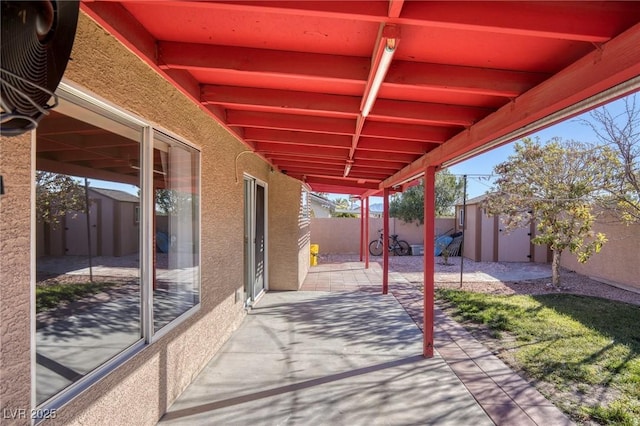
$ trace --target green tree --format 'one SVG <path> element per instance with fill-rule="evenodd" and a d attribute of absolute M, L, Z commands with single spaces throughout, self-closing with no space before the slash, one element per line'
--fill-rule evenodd
<path fill-rule="evenodd" d="M 349 209 L 350 205 L 350 203 L 348 199 L 344 198 L 336 198 L 334 201 L 335 204 L 337 209 Z M 357 215 L 352 213 L 344 212 L 338 212 L 332 211 L 332 217 L 341 218 L 352 218 L 357 217 Z"/>
<path fill-rule="evenodd" d="M 408 223 L 418 221 L 421 225 L 424 220 L 424 182 L 421 180 L 419 184 L 408 189 L 398 196 L 393 198 L 390 203 L 390 216 L 398 218 Z M 436 174 L 435 187 L 435 204 L 436 216 L 452 216 L 454 213 L 455 202 L 463 197 L 463 182 L 446 169 L 440 171 Z"/>
<path fill-rule="evenodd" d="M 85 193 L 84 188 L 78 181 L 70 176 L 62 174 L 43 171 L 36 171 L 36 217 L 39 222 L 48 224 L 55 228 L 58 226 L 62 218 L 69 213 L 73 214 L 86 211 Z"/>
<path fill-rule="evenodd" d="M 156 210 L 161 213 L 169 215 L 181 213 L 187 209 L 187 211 L 191 211 L 192 205 L 192 194 L 170 189 L 157 189 L 155 195 Z"/>
<path fill-rule="evenodd" d="M 547 244 L 553 252 L 552 271 L 552 281 L 557 287 L 560 283 L 559 269 L 562 252 L 567 250 L 576 255 L 579 262 L 585 263 L 592 254 L 598 252 L 607 240 L 605 234 L 593 232 L 592 228 L 596 215 L 594 208 L 596 202 L 614 186 L 616 178 L 614 168 L 617 163 L 616 153 L 606 147 L 596 147 L 574 141 L 563 142 L 557 137 L 545 144 L 527 138 L 515 144 L 515 153 L 506 161 L 495 166 L 495 172 L 498 176 L 490 193 L 485 200 L 485 207 L 490 214 L 503 214 L 507 232 L 516 228 L 528 226 L 533 220 L 537 228 L 536 236 L 531 240 L 535 244 Z"/>
<path fill-rule="evenodd" d="M 640 107 L 637 103 L 637 96 L 634 94 L 624 99 L 624 108 L 621 113 L 614 115 L 609 108 L 605 106 L 595 110 L 590 113 L 591 120 L 579 120 L 585 124 L 591 127 L 600 143 L 611 148 L 617 153 L 620 167 L 618 171 L 619 186 L 613 191 L 607 207 L 615 209 L 620 217 L 626 222 L 640 222 Z"/>

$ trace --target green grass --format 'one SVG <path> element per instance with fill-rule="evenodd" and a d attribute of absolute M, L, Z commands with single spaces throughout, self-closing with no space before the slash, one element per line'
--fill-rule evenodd
<path fill-rule="evenodd" d="M 577 395 L 573 403 L 556 402 L 575 419 L 583 421 L 591 420 L 603 424 L 640 426 L 640 307 L 598 298 L 557 294 L 534 296 L 513 295 L 502 296 L 453 290 L 439 289 L 436 294 L 457 320 L 468 321 L 485 325 L 506 349 L 510 350 L 518 367 L 531 377 L 552 384 L 557 393 Z M 597 397 L 604 392 L 609 400 L 599 402 Z M 502 339 L 508 334 L 511 339 Z"/>
<path fill-rule="evenodd" d="M 105 282 L 89 282 L 85 283 L 54 284 L 36 287 L 36 312 L 40 312 L 57 307 L 62 302 L 71 302 L 88 295 L 95 294 L 113 285 L 113 283 Z"/>

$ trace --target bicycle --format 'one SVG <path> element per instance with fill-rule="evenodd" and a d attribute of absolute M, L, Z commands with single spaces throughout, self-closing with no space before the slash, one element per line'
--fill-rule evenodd
<path fill-rule="evenodd" d="M 389 238 L 389 243 L 388 250 L 396 255 L 401 256 L 409 255 L 410 251 L 410 245 L 406 241 L 402 240 L 398 240 L 398 234 L 392 234 Z M 383 251 L 383 229 L 378 230 L 379 236 L 376 240 L 371 241 L 369 245 L 369 250 L 370 254 L 374 256 L 378 256 L 382 255 Z"/>

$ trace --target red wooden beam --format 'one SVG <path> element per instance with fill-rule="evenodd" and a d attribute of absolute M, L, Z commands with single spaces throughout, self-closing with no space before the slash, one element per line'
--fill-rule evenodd
<path fill-rule="evenodd" d="M 433 243 L 435 238 L 435 167 L 431 166 L 426 168 L 425 172 L 424 197 L 424 235 L 423 239 L 424 243 L 424 275 L 423 280 L 424 284 L 423 295 L 423 357 L 432 358 L 434 354 L 434 279 L 435 268 Z"/>
<path fill-rule="evenodd" d="M 389 0 L 388 15 L 391 18 L 396 18 L 400 17 L 403 5 L 404 5 L 404 0 Z"/>
<path fill-rule="evenodd" d="M 508 134 L 515 132 L 544 118 L 633 78 L 640 75 L 640 43 L 640 23 L 631 28 L 605 45 L 582 58 L 544 82 L 525 93 L 512 102 L 476 124 L 466 131 L 462 132 L 383 182 L 383 186 L 393 186 L 423 171 L 426 166 L 441 164 Z M 529 131 L 513 136 L 513 140 L 539 129 L 533 126 Z M 577 115 L 583 111 L 575 110 L 572 115 Z M 551 126 L 554 122 L 548 122 L 545 126 Z"/>
<path fill-rule="evenodd" d="M 467 93 L 514 98 L 548 78 L 549 74 L 522 72 L 481 68 L 426 63 L 402 61 L 395 61 L 390 67 L 384 84 L 386 88 L 397 86 L 416 86 L 422 88 L 429 88 L 441 91 Z"/>
<path fill-rule="evenodd" d="M 332 134 L 325 134 L 280 130 L 248 128 L 244 132 L 244 136 L 247 141 L 262 142 L 270 142 L 297 145 L 311 146 L 332 147 L 350 148 L 351 144 L 351 139 L 349 136 Z M 291 151 L 295 152 L 295 146 L 291 146 Z"/>
<path fill-rule="evenodd" d="M 295 130 L 299 131 L 351 135 L 356 122 L 352 119 L 330 118 L 304 115 L 282 114 L 278 113 L 253 112 L 233 110 L 229 110 L 226 115 L 227 123 L 231 126 L 235 126 L 263 128 L 282 130 Z"/>
<path fill-rule="evenodd" d="M 288 153 L 303 154 L 307 155 L 311 158 L 337 158 L 346 160 L 348 153 L 348 149 L 332 147 L 297 146 L 289 144 L 270 143 L 258 142 L 255 145 L 255 150 L 258 152 L 266 155 L 280 153 Z"/>
<path fill-rule="evenodd" d="M 571 40 L 595 43 L 605 42 L 620 32 L 619 23 L 620 10 L 626 11 L 631 22 L 638 19 L 638 7 L 632 2 L 566 2 L 562 1 L 552 2 L 496 2 L 492 4 L 485 2 L 465 2 L 463 6 L 457 2 L 427 2 L 409 1 L 404 6 L 402 16 L 398 23 L 445 28 L 457 30 L 481 31 L 505 34 Z"/>
<path fill-rule="evenodd" d="M 194 1 L 183 1 L 179 4 L 193 8 L 202 9 L 203 11 L 230 10 L 242 12 L 251 12 L 323 18 L 358 20 L 376 22 L 384 22 L 387 17 L 387 3 L 383 1 L 373 1 L 367 2 L 367 7 L 362 7 L 362 3 L 358 1 L 342 1 L 310 0 L 301 2 L 281 1 L 257 1 L 253 2 L 241 1 L 210 2 Z M 175 4 L 175 1 L 167 1 L 163 3 Z"/>
<path fill-rule="evenodd" d="M 358 189 L 377 189 L 378 184 L 373 182 L 359 182 L 358 179 L 342 178 L 330 178 L 310 175 L 306 177 L 305 182 L 310 183 L 317 184 L 332 185 L 342 187 L 352 187 Z"/>
<path fill-rule="evenodd" d="M 201 93 L 201 102 L 206 105 L 212 104 L 223 105 L 230 108 L 269 112 L 283 112 L 292 113 L 296 112 L 307 115 L 318 115 L 324 113 L 324 116 L 329 116 L 341 118 L 355 118 L 359 113 L 359 104 L 360 100 L 358 97 L 317 93 L 310 93 L 284 90 L 241 87 L 208 85 L 203 85 Z"/>
<path fill-rule="evenodd" d="M 389 238 L 390 234 L 389 217 L 389 187 L 385 187 L 383 190 L 383 270 L 382 274 L 383 274 L 382 294 L 388 294 L 389 265 Z"/>
<path fill-rule="evenodd" d="M 366 58 L 339 55 L 298 52 L 231 46 L 161 41 L 158 45 L 158 64 L 164 68 L 215 70 L 227 70 L 246 74 L 250 78 L 273 75 L 303 76 L 312 82 L 312 86 L 316 84 L 314 77 L 321 80 L 350 80 L 364 84 L 370 64 Z"/>
<path fill-rule="evenodd" d="M 371 151 L 357 150 L 355 154 L 354 159 L 356 162 L 361 159 L 366 159 L 375 160 L 383 162 L 387 161 L 396 163 L 401 162 L 408 164 L 416 160 L 420 156 L 411 154 L 399 153 L 389 153 L 385 152 Z"/>
<path fill-rule="evenodd" d="M 422 142 L 442 143 L 454 135 L 457 132 L 451 128 L 442 126 L 428 126 L 412 124 L 405 124 L 373 121 L 372 119 L 368 119 L 361 132 L 361 136 L 366 136 L 380 138 L 397 139 L 410 140 Z"/>
<path fill-rule="evenodd" d="M 374 120 L 401 123 L 409 123 L 427 125 L 441 125 L 467 127 L 478 121 L 494 111 L 490 109 L 474 107 L 406 101 L 401 101 L 385 99 L 379 99 L 376 103 L 369 117 Z"/>
<path fill-rule="evenodd" d="M 364 197 L 365 203 L 365 207 L 363 213 L 365 216 L 365 237 L 364 235 L 366 249 L 365 250 L 365 269 L 369 269 L 369 252 L 368 248 L 369 242 L 369 215 L 370 217 L 369 210 L 369 197 Z"/>
<path fill-rule="evenodd" d="M 358 150 L 373 151 L 379 151 L 391 153 L 401 153 L 421 155 L 438 146 L 437 144 L 426 143 L 413 141 L 403 140 L 384 139 L 368 137 L 361 137 L 358 146 Z"/>

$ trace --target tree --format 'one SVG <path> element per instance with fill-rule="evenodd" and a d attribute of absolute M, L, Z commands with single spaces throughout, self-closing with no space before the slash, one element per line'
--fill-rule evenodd
<path fill-rule="evenodd" d="M 157 189 L 155 195 L 156 210 L 162 214 L 173 215 L 186 211 L 191 211 L 192 207 L 192 194 L 172 189 Z"/>
<path fill-rule="evenodd" d="M 348 199 L 344 198 L 336 198 L 334 201 L 336 208 L 345 210 L 350 208 L 350 203 Z M 344 212 L 334 212 L 336 211 L 332 212 L 332 217 L 341 218 L 352 218 L 357 217 L 357 215 L 352 213 Z"/>
<path fill-rule="evenodd" d="M 390 216 L 398 218 L 408 223 L 418 221 L 421 225 L 424 221 L 424 184 L 422 179 L 419 184 L 409 188 L 400 195 L 391 200 L 390 205 Z M 445 169 L 440 171 L 436 174 L 435 187 L 435 204 L 436 216 L 446 216 L 453 215 L 454 206 L 456 201 L 462 198 L 463 192 L 463 182 Z"/>
<path fill-rule="evenodd" d="M 595 203 L 615 185 L 615 172 L 613 167 L 618 163 L 615 153 L 609 147 L 596 147 L 574 141 L 562 142 L 558 137 L 544 144 L 527 138 L 515 144 L 515 153 L 506 161 L 495 166 L 495 172 L 498 176 L 490 193 L 484 201 L 488 214 L 501 214 L 505 216 L 505 224 L 507 232 L 516 228 L 528 226 L 533 220 L 537 228 L 536 236 L 531 240 L 535 244 L 547 244 L 553 252 L 552 271 L 552 282 L 556 287 L 560 284 L 559 269 L 562 252 L 568 249 L 582 263 L 586 262 L 592 254 L 598 252 L 607 240 L 605 234 L 593 232 L 592 227 L 596 216 Z"/>
<path fill-rule="evenodd" d="M 69 213 L 86 212 L 85 192 L 83 186 L 76 180 L 70 176 L 56 173 L 41 171 L 36 171 L 36 217 L 39 222 L 48 224 L 55 228 L 60 223 L 61 219 Z"/>
<path fill-rule="evenodd" d="M 579 120 L 584 124 L 588 125 L 594 132 L 598 140 L 605 146 L 611 147 L 617 153 L 620 165 L 618 172 L 619 186 L 611 193 L 614 203 L 609 203 L 608 207 L 613 207 L 625 222 L 640 222 L 640 107 L 637 103 L 637 98 L 635 94 L 624 99 L 624 109 L 620 114 L 614 115 L 606 106 L 595 110 L 590 113 L 591 120 Z"/>

